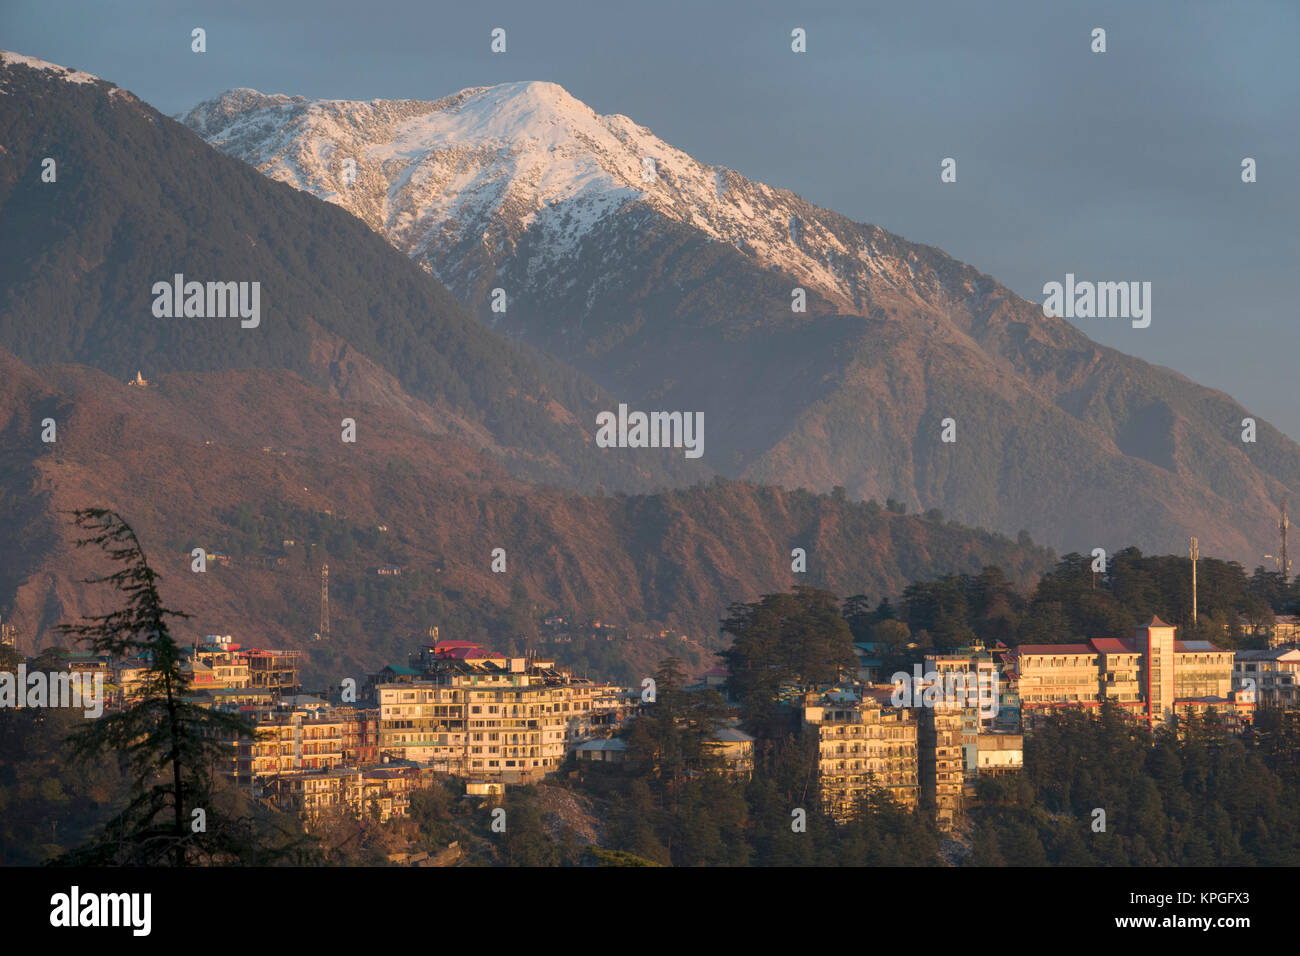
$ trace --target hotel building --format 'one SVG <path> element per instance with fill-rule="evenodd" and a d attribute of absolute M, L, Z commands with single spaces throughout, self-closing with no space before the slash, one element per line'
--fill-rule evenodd
<path fill-rule="evenodd" d="M 1026 730 L 1045 712 L 1064 706 L 1095 707 L 1108 698 L 1155 727 L 1166 725 L 1175 715 L 1199 714 L 1214 708 L 1233 720 L 1248 719 L 1254 702 L 1238 698 L 1233 689 L 1233 652 L 1204 641 L 1177 641 L 1174 628 L 1155 617 L 1130 640 L 1108 638 L 1073 644 L 1021 645 L 1008 655 L 1014 662 L 1013 677 Z"/>

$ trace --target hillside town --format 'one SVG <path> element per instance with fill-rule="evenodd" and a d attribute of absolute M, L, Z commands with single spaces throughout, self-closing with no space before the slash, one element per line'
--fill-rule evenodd
<path fill-rule="evenodd" d="M 328 814 L 368 815 L 382 822 L 409 815 L 412 793 L 457 780 L 468 798 L 498 799 L 506 788 L 597 766 L 616 770 L 626 756 L 628 727 L 654 705 L 654 692 L 579 677 L 542 655 L 507 656 L 471 641 L 442 639 L 421 645 L 405 664 L 391 664 L 325 692 L 304 693 L 301 683 L 302 651 L 244 646 L 228 635 L 210 635 L 184 650 L 192 700 L 204 707 L 241 714 L 258 728 L 254 738 L 231 740 L 226 775 L 243 789 L 311 823 Z M 1153 729 L 1214 713 L 1232 733 L 1246 729 L 1260 709 L 1293 710 L 1300 706 L 1300 653 L 1290 632 L 1281 631 L 1269 649 L 1224 650 L 1207 641 L 1181 641 L 1173 627 L 1154 617 L 1131 637 L 1098 638 L 1080 643 L 963 648 L 920 656 L 910 672 L 883 673 L 882 647 L 866 641 L 853 644 L 857 667 L 832 685 L 796 683 L 782 686 L 780 704 L 816 742 L 818 783 L 823 804 L 836 818 L 847 819 L 870 787 L 884 789 L 904 809 L 924 809 L 942 832 L 958 826 L 980 778 L 1019 773 L 1026 739 L 1049 713 L 1064 708 L 1094 709 L 1109 701 Z M 727 709 L 704 739 L 718 772 L 745 778 L 753 772 L 755 738 L 741 729 L 740 710 L 728 694 L 728 671 L 714 666 L 685 692 L 717 691 Z M 102 675 L 107 711 L 135 702 L 150 662 L 72 653 L 67 666 L 74 673 Z"/>

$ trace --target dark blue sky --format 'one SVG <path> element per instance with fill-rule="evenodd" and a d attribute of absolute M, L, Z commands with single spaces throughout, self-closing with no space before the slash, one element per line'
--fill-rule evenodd
<path fill-rule="evenodd" d="M 172 114 L 230 87 L 338 98 L 435 98 L 469 86 L 533 79 L 556 81 L 601 113 L 623 113 L 704 162 L 722 164 L 855 218 L 941 248 L 1040 303 L 1043 284 L 1073 272 L 1081 279 L 1151 281 L 1154 318 L 1146 330 L 1118 320 L 1075 320 L 1093 338 L 1228 392 L 1256 413 L 1300 439 L 1300 407 L 1293 384 L 1300 347 L 1300 181 L 1300 1 L 1121 2 L 909 0 L 901 2 L 542 2 L 370 2 L 156 3 L 5 0 L 0 11 L 0 46 L 99 74 Z M 506 55 L 489 53 L 489 32 L 498 25 L 509 31 Z M 958 159 L 958 183 L 940 184 L 939 162 L 948 155 Z M 1259 183 L 1242 184 L 1239 164 L 1246 155 L 1258 161 Z M 790 53 L 790 29 L 808 30 L 808 53 Z M 190 53 L 190 29 L 207 29 L 208 53 Z M 1089 52 L 1090 31 L 1107 29 L 1108 53 Z"/>

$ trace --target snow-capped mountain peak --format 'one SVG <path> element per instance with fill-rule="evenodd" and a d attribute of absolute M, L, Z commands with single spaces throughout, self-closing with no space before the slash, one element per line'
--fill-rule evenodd
<path fill-rule="evenodd" d="M 909 246 L 896 254 L 889 234 L 811 205 L 791 192 L 749 180 L 732 169 L 701 163 L 623 115 L 600 115 L 554 82 L 518 82 L 468 89 L 436 101 L 401 100 L 337 101 L 234 90 L 201 104 L 180 119 L 215 146 L 267 174 L 348 209 L 465 296 L 487 260 L 500 261 L 528 234 L 532 238 L 525 280 L 533 287 L 560 280 L 565 266 L 596 227 L 634 206 L 693 228 L 710 239 L 729 244 L 767 268 L 779 270 L 851 311 L 864 307 L 864 292 L 871 284 L 925 298 L 938 291 L 967 295 L 971 289 L 941 290 L 927 271 L 914 269 L 916 252 Z"/>

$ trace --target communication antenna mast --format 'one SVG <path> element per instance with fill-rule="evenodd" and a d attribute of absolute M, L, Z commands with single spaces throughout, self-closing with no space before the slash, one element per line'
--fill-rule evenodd
<path fill-rule="evenodd" d="M 1199 558 L 1198 538 L 1194 537 L 1190 537 L 1190 550 L 1189 552 L 1192 564 L 1192 622 L 1194 628 L 1198 619 L 1197 590 L 1197 562 Z"/>
<path fill-rule="evenodd" d="M 1287 535 L 1289 524 L 1286 508 L 1287 503 L 1284 498 L 1281 507 L 1281 518 L 1279 524 L 1281 539 L 1280 568 L 1284 585 L 1289 582 L 1291 566 L 1288 554 Z"/>
<path fill-rule="evenodd" d="M 330 621 L 329 612 L 328 564 L 324 563 L 321 570 L 321 600 L 320 623 L 320 640 L 329 640 Z"/>

